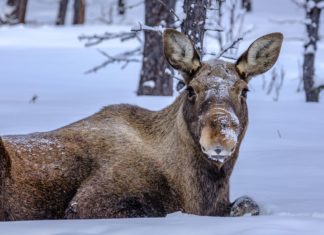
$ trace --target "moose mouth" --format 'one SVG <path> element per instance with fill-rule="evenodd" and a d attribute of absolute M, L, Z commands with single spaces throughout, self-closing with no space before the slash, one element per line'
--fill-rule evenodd
<path fill-rule="evenodd" d="M 216 161 L 222 164 L 230 157 L 227 155 L 206 155 L 209 157 L 207 158 L 213 161 Z"/>
<path fill-rule="evenodd" d="M 230 154 L 226 155 L 228 154 L 218 154 L 214 151 L 208 151 L 202 146 L 201 145 L 201 149 L 207 159 L 215 162 L 221 165 L 230 157 Z"/>

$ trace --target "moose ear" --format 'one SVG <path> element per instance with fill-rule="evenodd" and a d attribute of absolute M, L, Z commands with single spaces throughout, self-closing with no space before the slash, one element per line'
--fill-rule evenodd
<path fill-rule="evenodd" d="M 236 64 L 237 69 L 240 74 L 245 80 L 249 81 L 253 76 L 261 74 L 267 71 L 274 65 L 278 58 L 280 51 L 283 39 L 283 35 L 280 33 L 272 33 L 263 36 L 254 41 L 247 50 L 241 55 Z"/>
<path fill-rule="evenodd" d="M 163 33 L 163 37 L 164 53 L 167 60 L 172 67 L 183 72 L 187 74 L 191 74 L 195 72 L 201 66 L 200 57 L 193 44 L 191 40 L 184 34 L 173 29 L 165 29 Z"/>

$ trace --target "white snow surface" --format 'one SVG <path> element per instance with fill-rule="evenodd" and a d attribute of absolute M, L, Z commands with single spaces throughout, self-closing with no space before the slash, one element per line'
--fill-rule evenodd
<path fill-rule="evenodd" d="M 323 99 L 318 103 L 304 103 L 304 93 L 296 93 L 298 82 L 298 61 L 302 59 L 303 47 L 302 42 L 288 40 L 284 42 L 277 66 L 284 67 L 286 75 L 283 87 L 278 102 L 274 102 L 272 97 L 262 90 L 263 83 L 261 77 L 254 78 L 249 85 L 251 91 L 248 95 L 249 117 L 249 128 L 241 146 L 240 155 L 231 178 L 230 196 L 232 201 L 241 196 L 248 195 L 258 202 L 262 208 L 262 215 L 255 217 L 248 216 L 237 218 L 205 217 L 174 213 L 165 218 L 119 219 L 55 221 L 0 222 L 0 235 L 66 235 L 147 234 L 224 235 L 303 235 L 324 234 L 324 108 Z M 77 38 L 81 34 L 101 33 L 107 30 L 111 31 L 130 30 L 131 26 L 113 25 L 89 25 L 80 27 L 28 26 L 0 27 L 0 135 L 26 133 L 51 130 L 88 116 L 99 110 L 102 106 L 117 103 L 131 103 L 155 110 L 159 110 L 172 102 L 175 97 L 137 97 L 135 93 L 139 78 L 140 64 L 131 64 L 122 71 L 119 64 L 113 65 L 95 74 L 85 75 L 84 71 L 102 62 L 103 58 L 97 53 L 96 48 L 84 48 Z M 261 35 L 275 31 L 282 31 L 286 37 L 299 35 L 304 30 L 301 26 L 272 24 L 268 19 L 273 18 L 303 17 L 303 12 L 299 10 L 288 0 L 259 0 L 253 1 L 255 14 L 246 17 L 246 25 L 254 24 L 257 29 L 240 44 L 240 52 L 244 51 L 251 42 Z M 114 40 L 98 46 L 113 55 L 134 47 L 135 42 L 120 43 Z M 324 74 L 324 44 L 320 42 L 317 52 L 317 74 Z M 206 44 L 212 49 L 217 47 L 208 39 Z M 34 103 L 29 102 L 34 95 L 38 97 Z"/>

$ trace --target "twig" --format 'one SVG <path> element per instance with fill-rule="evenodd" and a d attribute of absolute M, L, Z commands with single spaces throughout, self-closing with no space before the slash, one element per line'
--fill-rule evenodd
<path fill-rule="evenodd" d="M 141 1 L 132 5 L 127 5 L 123 8 L 127 9 L 131 9 L 139 6 L 145 3 L 143 2 L 145 1 Z"/>
<path fill-rule="evenodd" d="M 137 33 L 135 32 L 146 31 L 153 31 L 163 33 L 164 29 L 161 25 L 152 27 L 151 26 L 143 25 L 142 23 L 138 22 L 138 25 L 135 26 L 131 28 L 131 31 Z"/>
<path fill-rule="evenodd" d="M 282 139 L 282 136 L 279 130 L 280 129 L 277 129 L 277 133 L 280 139 L 281 137 Z"/>
<path fill-rule="evenodd" d="M 294 4 L 295 2 L 295 6 L 296 5 L 299 7 L 304 8 L 306 6 L 306 2 L 303 2 L 299 0 L 291 0 Z"/>
<path fill-rule="evenodd" d="M 90 35 L 92 36 L 82 35 L 77 38 L 81 41 L 83 40 L 87 40 L 87 42 L 85 44 L 86 47 L 94 46 L 99 44 L 105 40 L 120 39 L 122 42 L 128 40 L 135 38 L 137 38 L 140 42 L 141 40 L 135 32 L 130 32 L 112 33 L 107 32 L 102 35 Z"/>
<path fill-rule="evenodd" d="M 324 90 L 324 85 L 321 85 L 317 87 L 318 91 L 321 92 L 319 91 Z"/>
<path fill-rule="evenodd" d="M 305 24 L 308 23 L 304 20 L 287 19 L 269 19 L 269 21 L 274 23 L 281 24 Z"/>
<path fill-rule="evenodd" d="M 101 50 L 98 50 L 101 54 L 107 58 L 108 59 L 101 64 L 85 72 L 86 74 L 93 73 L 94 73 L 112 63 L 119 63 L 123 62 L 124 64 L 122 67 L 123 70 L 130 62 L 141 62 L 141 60 L 136 58 L 129 58 L 130 56 L 139 55 L 141 54 L 141 49 L 140 47 L 133 50 L 122 53 L 115 56 L 112 56 Z"/>
<path fill-rule="evenodd" d="M 233 48 L 235 48 L 235 45 L 241 41 L 242 40 L 244 39 L 241 37 L 239 37 L 236 39 L 227 46 L 225 45 L 223 50 L 218 53 L 210 53 L 210 55 L 213 55 L 217 57 L 215 58 L 219 58 L 221 57 L 228 51 Z"/>

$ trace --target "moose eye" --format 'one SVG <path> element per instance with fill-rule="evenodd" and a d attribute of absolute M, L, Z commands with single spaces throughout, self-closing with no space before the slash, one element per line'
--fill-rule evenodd
<path fill-rule="evenodd" d="M 188 87 L 187 89 L 188 93 L 188 99 L 191 100 L 191 101 L 195 99 L 196 95 L 196 94 L 193 88 L 192 87 Z"/>
<path fill-rule="evenodd" d="M 249 91 L 249 89 L 248 88 L 244 88 L 241 93 L 241 96 L 245 98 L 247 98 L 247 94 Z"/>

